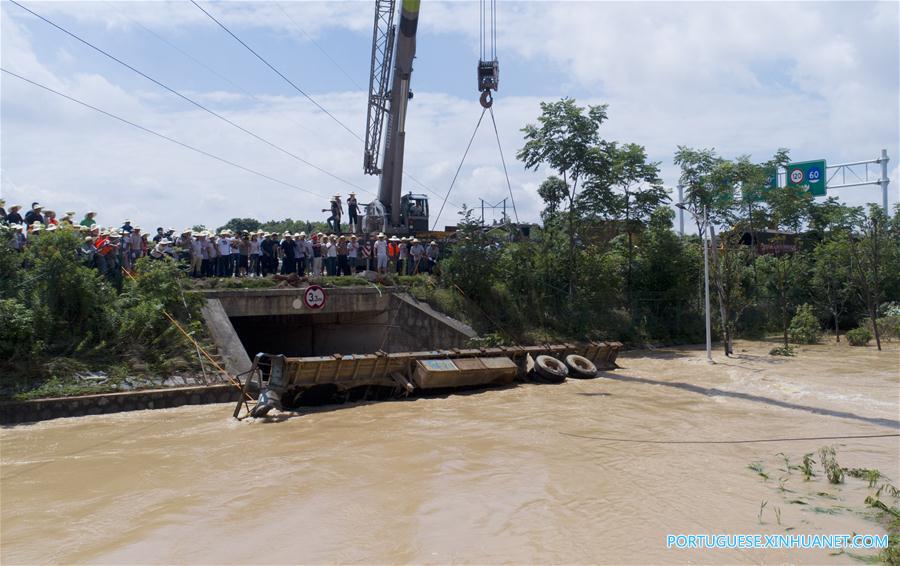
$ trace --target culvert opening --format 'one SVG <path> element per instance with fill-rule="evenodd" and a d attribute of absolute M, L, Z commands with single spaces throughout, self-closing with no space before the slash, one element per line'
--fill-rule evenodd
<path fill-rule="evenodd" d="M 253 358 L 259 351 L 292 357 L 322 356 L 375 353 L 380 350 L 387 352 L 418 351 L 448 348 L 446 341 L 420 328 L 408 327 L 408 320 L 392 309 L 383 311 L 366 311 L 358 312 L 247 316 L 231 317 L 230 321 L 249 358 Z"/>

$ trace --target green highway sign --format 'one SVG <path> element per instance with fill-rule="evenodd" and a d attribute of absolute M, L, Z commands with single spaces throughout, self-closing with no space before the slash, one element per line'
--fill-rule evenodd
<path fill-rule="evenodd" d="M 788 164 L 786 168 L 786 186 L 791 187 L 801 187 L 808 191 L 814 196 L 826 196 L 826 160 L 815 160 L 806 162 L 792 163 Z"/>
<path fill-rule="evenodd" d="M 754 187 L 745 189 L 743 197 L 745 201 L 756 202 L 760 202 L 764 200 L 766 194 L 773 190 L 777 189 L 778 174 L 775 167 L 765 169 L 765 179 L 761 187 Z"/>

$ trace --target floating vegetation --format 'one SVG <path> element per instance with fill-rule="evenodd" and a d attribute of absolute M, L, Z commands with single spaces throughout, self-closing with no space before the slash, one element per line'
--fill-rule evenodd
<path fill-rule="evenodd" d="M 809 481 L 815 474 L 813 470 L 813 466 L 816 462 L 812 459 L 813 453 L 808 453 L 803 456 L 802 463 L 800 467 L 800 471 L 804 476 L 805 481 Z"/>
<path fill-rule="evenodd" d="M 837 462 L 835 449 L 831 446 L 819 448 L 819 454 L 824 472 L 830 483 L 835 484 L 839 484 L 843 483 L 844 477 L 844 472 Z"/>
<path fill-rule="evenodd" d="M 848 476 L 860 479 L 865 479 L 868 483 L 868 487 L 874 487 L 882 476 L 879 470 L 875 469 L 861 468 L 844 468 L 843 470 Z"/>
<path fill-rule="evenodd" d="M 768 480 L 770 476 L 765 472 L 763 466 L 761 462 L 754 462 L 750 464 L 749 463 L 748 468 L 752 470 L 765 480 Z"/>
<path fill-rule="evenodd" d="M 761 503 L 760 508 L 758 514 L 758 522 L 763 525 L 762 516 L 764 508 L 767 506 L 767 502 L 768 501 L 764 500 Z"/>

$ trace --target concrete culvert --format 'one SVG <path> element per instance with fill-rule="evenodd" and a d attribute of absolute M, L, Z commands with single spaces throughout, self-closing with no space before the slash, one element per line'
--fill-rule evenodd
<path fill-rule="evenodd" d="M 535 358 L 534 370 L 536 374 L 547 382 L 556 383 L 560 383 L 564 381 L 569 373 L 566 365 L 557 359 L 547 355 L 540 355 Z"/>
<path fill-rule="evenodd" d="M 594 363 L 587 358 L 576 354 L 572 354 L 565 357 L 565 363 L 569 370 L 569 375 L 574 378 L 583 379 L 589 379 L 597 377 L 598 370 Z"/>

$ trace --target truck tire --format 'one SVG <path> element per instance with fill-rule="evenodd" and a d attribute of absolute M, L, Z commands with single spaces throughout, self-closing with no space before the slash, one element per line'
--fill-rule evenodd
<path fill-rule="evenodd" d="M 565 363 L 569 370 L 570 377 L 581 379 L 589 379 L 597 377 L 598 370 L 594 363 L 589 359 L 579 355 L 573 354 L 566 356 Z"/>
<path fill-rule="evenodd" d="M 535 358 L 534 369 L 535 373 L 549 383 L 562 383 L 566 379 L 568 372 L 566 365 L 557 359 L 546 355 L 540 355 Z"/>

